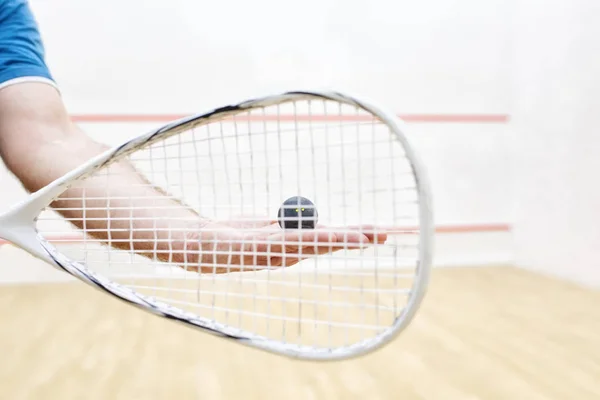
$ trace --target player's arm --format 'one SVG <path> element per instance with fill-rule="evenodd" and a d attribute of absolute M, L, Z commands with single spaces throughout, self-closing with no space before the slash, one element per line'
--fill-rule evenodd
<path fill-rule="evenodd" d="M 194 237 L 202 226 L 208 223 L 192 211 L 152 186 L 128 163 L 124 161 L 111 166 L 111 173 L 115 176 L 108 187 L 106 178 L 98 177 L 88 178 L 83 186 L 67 190 L 52 206 L 78 227 L 94 231 L 97 238 L 108 241 L 115 247 L 134 250 L 151 257 L 155 255 L 164 260 L 183 261 L 185 246 L 194 247 L 200 237 Z M 23 82 L 0 89 L 0 154 L 9 170 L 19 179 L 28 191 L 34 192 L 107 149 L 105 145 L 98 143 L 85 134 L 70 120 L 58 91 L 52 85 L 36 82 Z M 111 201 L 108 207 L 105 199 L 110 197 Z M 157 215 L 156 209 L 160 209 L 160 215 Z"/>
<path fill-rule="evenodd" d="M 91 177 L 67 191 L 51 205 L 76 226 L 93 232 L 95 237 L 115 247 L 179 264 L 187 268 L 213 272 L 225 272 L 236 270 L 235 265 L 293 265 L 299 261 L 298 252 L 307 255 L 327 252 L 361 242 L 368 242 L 373 239 L 358 233 L 346 232 L 338 234 L 324 231 L 284 232 L 277 226 L 265 225 L 262 231 L 239 229 L 242 224 L 232 221 L 226 224 L 218 223 L 204 218 L 152 185 L 128 162 L 122 161 L 111 166 L 110 187 L 105 176 Z M 106 146 L 94 141 L 71 122 L 58 91 L 52 85 L 36 82 L 24 82 L 0 89 L 0 155 L 9 169 L 22 183 L 28 191 L 34 192 L 106 150 Z M 300 239 L 304 244 L 301 249 L 297 244 Z M 256 256 L 256 252 L 270 256 Z"/>

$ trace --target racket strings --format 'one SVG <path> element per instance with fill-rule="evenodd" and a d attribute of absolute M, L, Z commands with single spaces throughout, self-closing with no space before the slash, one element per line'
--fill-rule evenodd
<path fill-rule="evenodd" d="M 195 126 L 128 155 L 128 162 L 145 178 L 140 184 L 122 184 L 123 168 L 115 164 L 97 172 L 91 179 L 105 182 L 105 196 L 89 190 L 90 178 L 78 183 L 38 219 L 38 230 L 63 253 L 124 286 L 162 302 L 227 326 L 274 340 L 324 348 L 335 348 L 371 338 L 391 327 L 402 314 L 410 298 L 419 258 L 418 219 L 419 196 L 412 168 L 401 145 L 383 122 L 359 108 L 330 101 L 306 100 L 260 108 L 202 126 Z M 311 199 L 317 206 L 321 227 L 285 237 L 276 219 L 282 201 L 297 194 Z M 386 243 L 360 243 L 344 240 L 353 235 L 372 237 L 387 235 Z M 314 233 L 339 236 L 335 242 L 324 241 Z M 235 245 L 225 236 L 235 231 Z"/>

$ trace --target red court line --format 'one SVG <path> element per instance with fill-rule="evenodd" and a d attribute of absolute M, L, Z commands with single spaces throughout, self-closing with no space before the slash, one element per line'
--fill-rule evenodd
<path fill-rule="evenodd" d="M 508 224 L 499 224 L 490 224 L 468 225 L 443 225 L 436 227 L 436 233 L 475 233 L 498 232 L 508 232 L 512 231 L 512 226 Z"/>
<path fill-rule="evenodd" d="M 436 227 L 436 233 L 452 234 L 453 233 L 478 233 L 501 232 L 510 232 L 513 228 L 507 224 L 479 224 L 477 225 L 443 225 Z M 48 238 L 50 242 L 73 243 L 81 243 L 82 237 L 78 235 L 56 235 Z M 408 233 L 412 230 L 404 228 L 405 229 L 399 229 L 395 232 L 404 232 Z M 0 246 L 11 243 L 3 239 L 0 239 Z"/>
<path fill-rule="evenodd" d="M 415 123 L 460 123 L 464 124 L 469 123 L 482 123 L 503 124 L 508 122 L 510 117 L 503 114 L 399 114 L 398 116 L 406 122 Z M 87 123 L 135 123 L 168 122 L 190 116 L 186 114 L 76 114 L 70 116 L 74 122 Z M 355 122 L 367 121 L 371 120 L 368 116 L 336 115 L 300 115 L 282 114 L 280 115 L 253 115 L 240 117 L 240 120 L 255 122 L 269 122 L 273 121 L 292 122 L 296 121 L 303 122 L 311 121 L 322 122 L 350 121 Z"/>

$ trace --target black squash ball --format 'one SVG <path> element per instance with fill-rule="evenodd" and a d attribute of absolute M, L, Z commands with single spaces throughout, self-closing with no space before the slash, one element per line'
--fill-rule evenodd
<path fill-rule="evenodd" d="M 280 226 L 285 229 L 313 229 L 316 227 L 318 219 L 318 213 L 315 205 L 307 198 L 299 196 L 294 196 L 284 201 L 278 212 L 278 221 Z"/>

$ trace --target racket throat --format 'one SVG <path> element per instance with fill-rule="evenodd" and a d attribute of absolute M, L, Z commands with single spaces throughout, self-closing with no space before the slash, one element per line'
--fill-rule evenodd
<path fill-rule="evenodd" d="M 34 220 L 26 221 L 20 213 L 15 213 L 9 212 L 0 216 L 0 238 L 1 238 L 27 251 L 31 254 L 40 259 L 55 265 L 47 250 L 43 246 L 36 230 Z"/>

